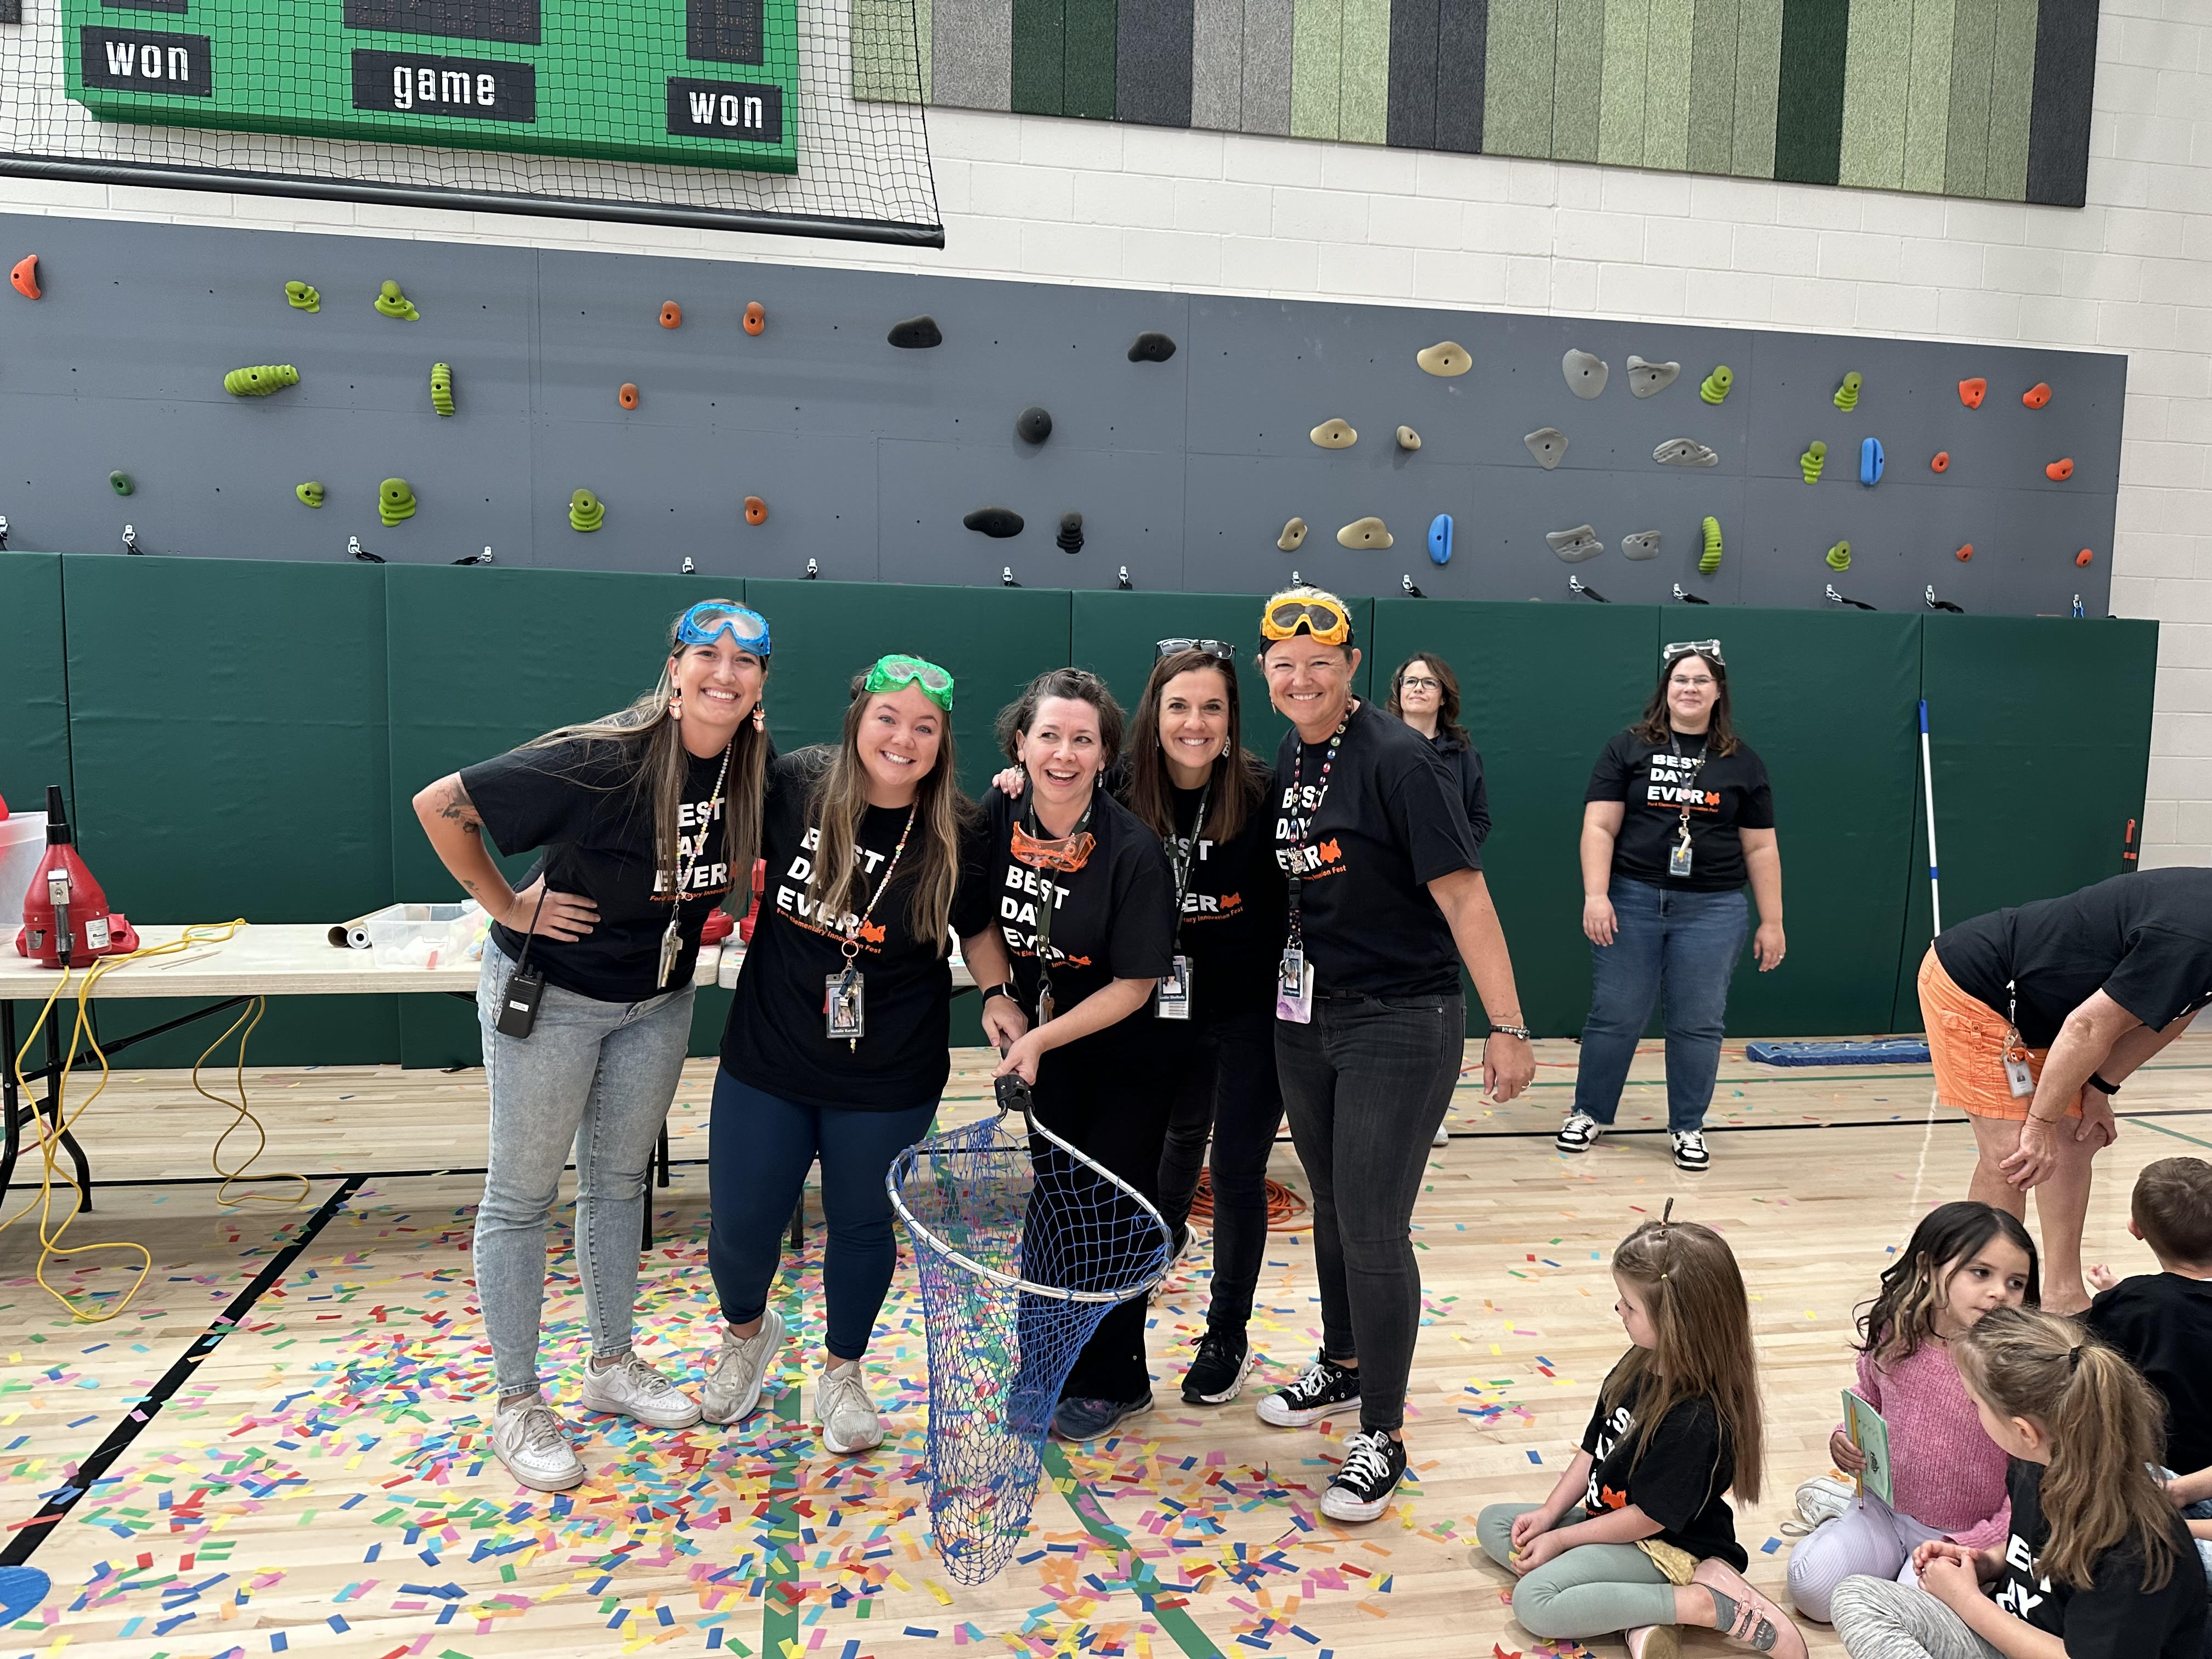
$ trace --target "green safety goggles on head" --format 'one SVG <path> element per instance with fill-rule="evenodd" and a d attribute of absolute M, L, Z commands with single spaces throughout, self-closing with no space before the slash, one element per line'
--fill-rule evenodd
<path fill-rule="evenodd" d="M 943 667 L 917 657 L 894 653 L 880 657 L 869 669 L 863 682 L 863 690 L 871 695 L 893 692 L 909 684 L 917 686 L 929 700 L 947 714 L 953 708 L 955 678 Z"/>

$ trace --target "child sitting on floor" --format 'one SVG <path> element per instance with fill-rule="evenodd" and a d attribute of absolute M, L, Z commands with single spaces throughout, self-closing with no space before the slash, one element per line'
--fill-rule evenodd
<path fill-rule="evenodd" d="M 1986 1436 L 1951 1358 L 1950 1345 L 1996 1309 L 2035 1302 L 2039 1293 L 2036 1248 L 2019 1219 L 1988 1204 L 1968 1200 L 1942 1205 L 1923 1218 L 1860 1314 L 1856 1392 L 1881 1415 L 1887 1427 L 1894 1505 L 1863 1490 L 1843 1513 L 1826 1521 L 1795 1547 L 1787 1577 L 1796 1612 L 1826 1622 L 1833 1587 L 1849 1575 L 1873 1574 L 1916 1582 L 1910 1558 L 1918 1544 L 1946 1536 L 1972 1550 L 2000 1542 L 2007 1534 L 2006 1454 Z M 1829 1447 L 1836 1466 L 1850 1475 L 1863 1469 L 1865 1459 L 1839 1424 Z"/>
<path fill-rule="evenodd" d="M 1607 1377 L 1577 1455 L 1543 1504 L 1490 1505 L 1480 1514 L 1477 1536 L 1487 1555 L 1520 1577 L 1511 1599 L 1516 1620 L 1536 1637 L 1583 1638 L 1625 1630 L 1632 1659 L 1674 1659 L 1679 1625 L 1716 1628 L 1740 1649 L 1805 1659 L 1807 1644 L 1788 1615 L 1743 1579 L 1747 1557 L 1735 1539 L 1727 1491 L 1758 1501 L 1765 1433 L 1745 1289 L 1735 1257 L 1717 1234 L 1698 1224 L 1671 1222 L 1672 1200 L 1661 1221 L 1642 1224 L 1617 1248 L 1612 1263 L 1620 1315 L 1632 1346 Z"/>

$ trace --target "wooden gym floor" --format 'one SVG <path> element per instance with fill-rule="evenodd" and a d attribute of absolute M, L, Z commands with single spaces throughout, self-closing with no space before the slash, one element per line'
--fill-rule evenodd
<path fill-rule="evenodd" d="M 1054 1451 L 1022 1559 L 981 1588 L 957 1586 L 931 1551 L 927 1523 L 921 1316 L 910 1264 L 902 1265 L 869 1369 L 893 1437 L 872 1456 L 830 1458 L 805 1419 L 819 1336 L 820 1217 L 778 1288 L 793 1327 L 775 1397 L 749 1425 L 667 1434 L 586 1419 L 586 1484 L 553 1498 L 516 1489 L 483 1446 L 489 1358 L 468 1279 L 470 1222 L 484 1156 L 483 1076 L 358 1067 L 258 1071 L 246 1081 L 270 1140 L 258 1170 L 304 1171 L 308 1189 L 269 1179 L 247 1189 L 279 1201 L 219 1204 L 209 1148 L 231 1115 L 192 1094 L 182 1073 L 121 1074 L 78 1125 L 103 1186 L 66 1243 L 140 1242 L 155 1257 L 146 1285 L 110 1322 L 77 1323 L 38 1284 L 37 1211 L 15 1189 L 0 1253 L 0 1538 L 10 1538 L 120 1425 L 139 1432 L 30 1558 L 54 1580 L 47 1603 L 7 1630 L 0 1653 L 124 1659 L 285 1652 L 391 1658 L 727 1650 L 760 1659 L 920 1659 L 951 1650 L 1201 1659 L 1207 1656 L 1578 1653 L 1531 1639 L 1504 1605 L 1504 1573 L 1469 1561 L 1474 1515 L 1490 1501 L 1540 1499 L 1573 1449 L 1603 1373 L 1623 1348 L 1605 1261 L 1617 1239 L 1666 1200 L 1729 1234 L 1750 1284 L 1771 1416 L 1768 1493 L 1738 1517 L 1756 1581 L 1779 1595 L 1789 1541 L 1779 1529 L 1797 1481 L 1825 1470 L 1851 1311 L 1920 1212 L 1966 1190 L 1972 1141 L 1963 1119 L 1931 1115 L 1925 1066 L 1780 1072 L 1725 1054 L 1709 1175 L 1682 1176 L 1668 1162 L 1656 1048 L 1640 1055 L 1618 1134 L 1583 1158 L 1561 1158 L 1548 1140 L 1572 1089 L 1575 1045 L 1552 1041 L 1526 1102 L 1492 1108 L 1464 1081 L 1415 1221 L 1427 1303 L 1407 1425 L 1417 1481 L 1376 1524 L 1342 1528 L 1316 1512 L 1345 1423 L 1308 1432 L 1267 1430 L 1250 1413 L 1259 1385 L 1293 1375 L 1319 1340 L 1306 1233 L 1273 1237 L 1252 1334 L 1263 1360 L 1242 1400 L 1218 1410 L 1184 1407 L 1176 1389 L 1206 1305 L 1202 1251 L 1156 1302 L 1157 1410 L 1101 1446 Z M 692 1376 L 712 1333 L 705 1163 L 712 1060 L 690 1065 L 672 1119 L 677 1176 L 659 1190 L 640 1316 L 642 1352 Z M 2124 1134 L 2101 1158 L 2089 1230 L 2092 1257 L 2142 1272 L 2151 1259 L 2124 1231 L 2128 1187 L 2144 1162 L 2212 1148 L 2212 1036 L 2187 1037 L 2126 1091 Z M 568 1364 L 555 1401 L 572 1403 L 583 1312 L 562 1216 L 546 1312 L 548 1358 Z M 112 1308 L 129 1286 L 136 1254 L 115 1249 L 51 1262 L 46 1279 L 90 1311 Z M 957 1053 L 947 1117 L 981 1110 L 985 1055 Z M 1295 1189 L 1302 1177 L 1285 1139 L 1272 1173 Z M 141 1403 L 198 1346 L 158 1410 Z M 1826 1631 L 1808 1626 L 1814 1653 L 1841 1652 Z"/>

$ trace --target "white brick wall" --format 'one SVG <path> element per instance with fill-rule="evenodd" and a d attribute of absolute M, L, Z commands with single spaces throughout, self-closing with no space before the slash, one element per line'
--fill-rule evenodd
<path fill-rule="evenodd" d="M 2143 862 L 2212 864 L 2212 7 L 2204 0 L 2104 0 L 2087 207 L 2072 210 L 1550 163 L 944 110 L 928 115 L 949 248 L 935 256 L 781 238 L 0 179 L 0 209 L 714 258 L 865 265 L 947 273 L 1878 333 L 2124 350 L 2131 360 L 2112 587 L 2115 610 L 2163 623 Z"/>

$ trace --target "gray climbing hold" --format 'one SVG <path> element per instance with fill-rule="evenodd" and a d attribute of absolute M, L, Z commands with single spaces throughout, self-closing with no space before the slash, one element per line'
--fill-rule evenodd
<path fill-rule="evenodd" d="M 1358 437 L 1357 430 L 1341 418 L 1334 418 L 1316 426 L 1309 432 L 1311 441 L 1318 447 L 1332 448 L 1346 448 L 1356 443 Z"/>
<path fill-rule="evenodd" d="M 1604 544 L 1598 540 L 1593 526 L 1584 525 L 1570 529 L 1548 532 L 1546 538 L 1552 550 L 1564 562 L 1579 562 L 1600 556 L 1604 550 Z"/>
<path fill-rule="evenodd" d="M 1394 538 L 1380 517 L 1367 516 L 1340 527 L 1336 538 L 1340 544 L 1350 549 L 1387 549 L 1394 545 Z"/>
<path fill-rule="evenodd" d="M 1681 370 L 1678 362 L 1649 362 L 1632 354 L 1626 361 L 1630 388 L 1632 395 L 1640 399 L 1654 395 L 1673 383 Z"/>
<path fill-rule="evenodd" d="M 1071 555 L 1079 552 L 1085 542 L 1082 527 L 1082 516 L 1079 513 L 1071 512 L 1061 515 L 1055 543 L 1065 552 Z"/>
<path fill-rule="evenodd" d="M 1555 469 L 1562 461 L 1569 446 L 1569 439 L 1556 428 L 1546 427 L 1524 435 L 1524 443 L 1540 466 L 1547 470 Z"/>
<path fill-rule="evenodd" d="M 1422 447 L 1422 441 L 1418 433 L 1409 426 L 1402 425 L 1396 428 L 1395 438 L 1398 447 L 1401 450 L 1408 452 L 1419 451 Z"/>
<path fill-rule="evenodd" d="M 1623 538 L 1620 547 L 1625 557 L 1634 561 L 1647 561 L 1656 557 L 1661 550 L 1662 536 L 1660 532 L 1655 530 L 1630 535 Z"/>
<path fill-rule="evenodd" d="M 1705 445 L 1686 438 L 1674 438 L 1666 441 L 1654 449 L 1654 461 L 1665 465 L 1696 467 L 1710 467 L 1717 465 L 1719 459 L 1716 452 Z"/>
<path fill-rule="evenodd" d="M 906 350 L 933 348 L 943 343 L 943 336 L 934 319 L 927 314 L 902 320 L 893 325 L 887 333 L 888 344 Z"/>
<path fill-rule="evenodd" d="M 1432 521 L 1428 532 L 1427 541 L 1430 556 L 1434 564 L 1443 566 L 1449 563 L 1452 551 L 1454 523 L 1449 514 L 1438 514 Z"/>
<path fill-rule="evenodd" d="M 1176 342 L 1166 334 L 1155 331 L 1145 331 L 1138 336 L 1128 349 L 1127 357 L 1131 362 L 1165 362 L 1174 356 L 1177 349 Z"/>
<path fill-rule="evenodd" d="M 1609 374 L 1608 364 L 1593 354 L 1579 349 L 1571 349 L 1563 355 L 1562 369 L 1568 386 L 1578 398 L 1589 399 L 1597 398 L 1605 388 Z"/>
<path fill-rule="evenodd" d="M 1015 423 L 1016 434 L 1024 441 L 1033 445 L 1041 445 L 1048 438 L 1053 429 L 1053 421 L 1049 412 L 1042 407 L 1032 405 L 1021 411 Z"/>
<path fill-rule="evenodd" d="M 1279 550 L 1289 551 L 1296 550 L 1302 544 L 1308 532 L 1308 526 L 1303 519 L 1295 516 L 1286 521 L 1276 544 Z"/>
<path fill-rule="evenodd" d="M 1018 514 L 1002 507 L 989 507 L 972 511 L 964 517 L 963 522 L 968 529 L 997 538 L 1005 538 L 1020 535 L 1024 526 L 1024 520 Z"/>

